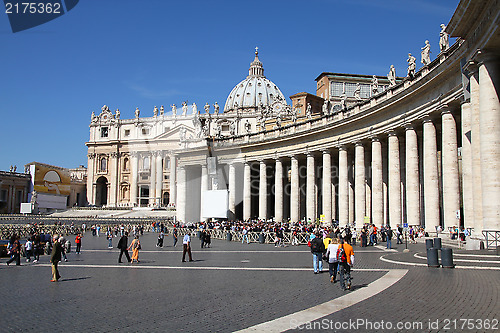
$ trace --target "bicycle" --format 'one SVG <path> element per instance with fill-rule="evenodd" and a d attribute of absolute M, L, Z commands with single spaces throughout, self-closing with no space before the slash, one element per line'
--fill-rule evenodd
<path fill-rule="evenodd" d="M 351 273 L 350 275 L 350 270 L 346 269 L 347 263 L 339 263 L 339 283 L 340 287 L 343 291 L 347 290 L 351 290 L 352 280 Z"/>

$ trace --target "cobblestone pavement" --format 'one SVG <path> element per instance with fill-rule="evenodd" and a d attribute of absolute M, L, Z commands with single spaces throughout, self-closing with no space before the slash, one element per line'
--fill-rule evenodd
<path fill-rule="evenodd" d="M 476 269 L 472 266 L 500 268 L 500 258 L 484 252 L 480 257 L 455 256 L 454 259 L 488 260 L 493 263 L 455 262 L 459 266 L 471 266 L 471 269 L 428 268 L 424 266 L 410 266 L 404 263 L 426 264 L 426 260 L 414 256 L 425 256 L 425 244 L 409 244 L 410 253 L 403 253 L 404 246 L 398 245 L 397 252 L 386 251 L 381 247 L 355 248 L 356 268 L 353 272 L 353 291 L 342 292 L 337 284 L 330 284 L 328 273 L 314 275 L 312 271 L 312 257 L 306 246 L 279 248 L 266 244 L 250 244 L 213 240 L 211 248 L 201 250 L 198 240 L 193 237 L 193 262 L 181 263 L 182 251 L 181 246 L 173 247 L 171 237 L 165 238 L 165 248 L 156 248 L 156 235 L 148 234 L 141 237 L 142 247 L 139 264 L 117 263 L 118 249 L 107 249 L 107 241 L 104 237 L 96 238 L 87 233 L 83 240 L 82 254 L 69 253 L 69 261 L 60 264 L 62 279 L 59 283 L 50 283 L 50 268 L 48 256 L 42 256 L 38 264 L 22 262 L 22 267 L 6 266 L 6 258 L 0 259 L 0 280 L 4 283 L 0 292 L 2 303 L 0 308 L 1 332 L 23 331 L 56 332 L 88 331 L 97 332 L 123 331 L 128 332 L 229 332 L 253 327 L 334 300 L 340 302 L 350 293 L 369 292 L 375 282 L 382 281 L 389 270 L 409 270 L 401 279 L 381 292 L 352 305 L 316 320 L 304 323 L 290 322 L 290 331 L 358 331 L 472 332 L 498 331 L 485 329 L 486 320 L 500 320 L 500 271 L 492 269 Z M 463 327 L 463 319 L 474 319 Z M 396 327 L 399 322 L 411 329 Z M 393 261 L 383 262 L 380 257 Z M 455 251 L 465 255 L 469 252 Z"/>

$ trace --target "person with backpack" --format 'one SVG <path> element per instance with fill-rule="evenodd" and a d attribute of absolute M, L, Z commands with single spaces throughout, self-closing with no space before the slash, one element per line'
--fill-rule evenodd
<path fill-rule="evenodd" d="M 329 266 L 330 282 L 332 283 L 336 283 L 336 277 L 338 269 L 337 248 L 338 250 L 338 239 L 334 238 L 330 244 L 328 245 L 327 250 L 325 256 L 328 260 Z"/>
<path fill-rule="evenodd" d="M 350 269 L 353 265 L 354 252 L 352 246 L 348 244 L 341 237 L 340 242 L 337 251 L 337 256 L 338 264 L 342 266 L 347 277 L 346 289 L 351 289 Z M 342 280 L 342 274 L 341 277 Z"/>
<path fill-rule="evenodd" d="M 322 258 L 324 251 L 325 253 L 325 248 L 324 243 L 319 232 L 315 235 L 317 236 L 311 240 L 311 251 L 313 258 L 313 266 L 314 274 L 318 274 L 322 271 L 323 267 Z"/>

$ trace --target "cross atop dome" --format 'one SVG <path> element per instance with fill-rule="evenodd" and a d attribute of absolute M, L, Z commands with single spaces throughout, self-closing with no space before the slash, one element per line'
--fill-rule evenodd
<path fill-rule="evenodd" d="M 255 47 L 255 58 L 253 62 L 251 64 L 249 71 L 249 76 L 247 77 L 264 77 L 264 71 L 263 66 L 258 57 L 258 47 Z"/>

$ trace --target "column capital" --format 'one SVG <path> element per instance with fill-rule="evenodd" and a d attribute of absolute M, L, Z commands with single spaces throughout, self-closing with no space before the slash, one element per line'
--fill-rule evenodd
<path fill-rule="evenodd" d="M 473 75 L 478 72 L 479 68 L 479 63 L 471 58 L 471 60 L 467 61 L 465 65 L 461 68 L 464 70 L 468 72 L 469 72 L 470 75 Z"/>
<path fill-rule="evenodd" d="M 329 148 L 323 148 L 322 150 L 321 148 L 322 155 L 329 154 L 331 154 L 331 152 Z"/>
<path fill-rule="evenodd" d="M 132 157 L 135 158 L 139 157 L 139 152 L 137 151 L 132 151 L 128 154 Z"/>
<path fill-rule="evenodd" d="M 375 142 L 380 142 L 380 140 L 379 136 L 375 136 L 377 135 L 371 137 L 371 141 L 372 143 Z"/>
<path fill-rule="evenodd" d="M 386 132 L 388 137 L 392 137 L 396 136 L 397 138 L 397 134 L 395 129 L 392 129 Z"/>
<path fill-rule="evenodd" d="M 498 60 L 498 54 L 492 51 L 493 50 L 483 49 L 477 49 L 473 56 L 475 61 L 477 61 L 479 66 L 480 66 L 488 62 Z"/>
<path fill-rule="evenodd" d="M 425 116 L 422 120 L 422 122 L 423 124 L 428 123 L 434 124 L 434 123 L 431 117 L 427 116 Z"/>
<path fill-rule="evenodd" d="M 407 123 L 406 125 L 405 123 L 405 131 L 414 130 L 415 130 L 415 125 L 411 123 Z"/>
<path fill-rule="evenodd" d="M 451 114 L 452 112 L 450 108 L 447 104 L 443 104 L 445 105 L 441 105 L 438 109 L 438 111 L 440 111 L 441 116 L 442 116 L 446 114 Z"/>
<path fill-rule="evenodd" d="M 355 143 L 355 147 L 361 146 L 364 147 L 363 142 L 361 141 L 356 141 Z"/>

